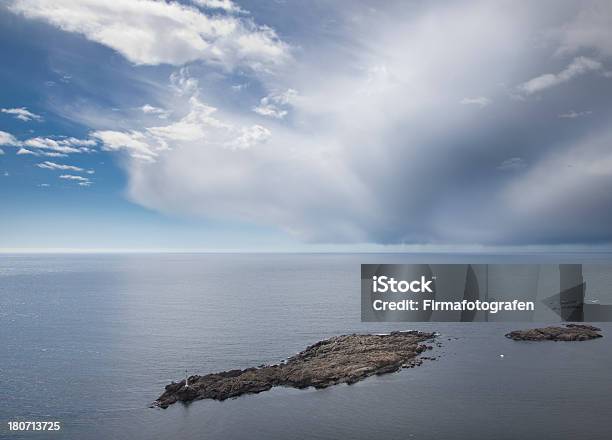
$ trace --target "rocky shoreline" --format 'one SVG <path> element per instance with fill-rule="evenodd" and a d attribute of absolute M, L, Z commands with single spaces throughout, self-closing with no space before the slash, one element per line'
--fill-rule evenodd
<path fill-rule="evenodd" d="M 395 372 L 403 368 L 410 368 L 421 364 L 423 358 L 418 355 L 433 347 L 422 343 L 434 340 L 436 334 L 414 331 L 376 335 L 360 335 L 356 334 L 339 336 L 318 342 L 280 364 L 240 370 L 232 370 L 204 375 L 193 375 L 184 380 L 167 385 L 163 394 L 154 402 L 154 406 L 165 408 L 174 403 L 205 399 L 223 400 L 245 394 L 251 394 L 266 391 L 276 386 L 287 386 L 297 388 L 323 388 L 342 383 L 352 384 L 369 376 Z"/>
<path fill-rule="evenodd" d="M 505 335 L 508 338 L 517 341 L 542 341 L 546 340 L 553 341 L 584 341 L 604 337 L 599 333 L 601 329 L 590 325 L 574 324 L 567 324 L 563 327 L 555 326 L 540 328 L 513 331 Z"/>

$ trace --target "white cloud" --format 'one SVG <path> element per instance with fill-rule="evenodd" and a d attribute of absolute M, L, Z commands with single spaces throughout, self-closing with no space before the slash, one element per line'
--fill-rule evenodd
<path fill-rule="evenodd" d="M 68 155 L 64 153 L 62 153 L 51 151 L 38 151 L 38 154 L 42 156 L 49 157 L 59 158 L 62 157 L 68 157 Z"/>
<path fill-rule="evenodd" d="M 25 148 L 20 148 L 17 152 L 16 154 L 19 155 L 30 155 L 39 156 L 40 154 L 38 153 Z"/>
<path fill-rule="evenodd" d="M 297 90 L 289 89 L 281 94 L 272 94 L 265 97 L 260 100 L 260 104 L 253 109 L 254 112 L 264 116 L 268 116 L 280 119 L 284 118 L 288 113 L 287 106 L 293 102 L 297 96 Z"/>
<path fill-rule="evenodd" d="M 158 139 L 164 139 L 180 141 L 190 141 L 202 139 L 210 128 L 227 128 L 222 122 L 213 116 L 217 109 L 203 103 L 195 97 L 189 98 L 189 105 L 190 109 L 187 115 L 176 122 L 168 125 L 148 128 L 147 131 L 152 135 Z"/>
<path fill-rule="evenodd" d="M 148 114 L 156 115 L 161 119 L 166 119 L 168 116 L 168 112 L 164 109 L 147 104 L 145 104 L 140 108 L 143 113 Z"/>
<path fill-rule="evenodd" d="M 178 70 L 174 72 L 170 75 L 170 82 L 175 91 L 180 95 L 184 95 L 191 96 L 197 91 L 199 83 L 197 79 L 193 78 L 189 73 L 189 69 L 184 67 L 183 67 Z"/>
<path fill-rule="evenodd" d="M 28 139 L 24 141 L 20 141 L 11 134 L 0 130 L 0 145 L 7 146 L 19 147 L 17 155 L 30 155 L 50 157 L 67 157 L 68 154 L 75 153 L 85 153 L 93 151 L 92 147 L 96 146 L 96 141 L 92 139 L 80 139 L 72 137 L 36 137 Z"/>
<path fill-rule="evenodd" d="M 91 152 L 91 147 L 95 146 L 96 144 L 95 140 L 89 139 L 78 139 L 73 137 L 63 138 L 40 137 L 36 137 L 25 140 L 21 144 L 23 146 L 40 150 L 49 150 L 56 153 L 65 154 Z"/>
<path fill-rule="evenodd" d="M 579 76 L 591 71 L 597 70 L 602 68 L 602 63 L 596 60 L 582 56 L 576 58 L 563 70 L 556 74 L 549 73 L 538 76 L 518 86 L 519 91 L 527 95 L 531 95 L 544 90 L 567 82 Z"/>
<path fill-rule="evenodd" d="M 102 130 L 91 133 L 91 136 L 100 140 L 103 144 L 102 149 L 106 151 L 117 151 L 124 150 L 129 152 L 134 157 L 153 159 L 157 154 L 155 147 L 148 144 L 146 136 L 142 133 L 138 131 L 123 132 L 108 130 Z"/>
<path fill-rule="evenodd" d="M 36 148 L 42 150 L 46 149 L 66 154 L 69 153 L 80 153 L 79 149 L 68 145 L 62 145 L 57 141 L 50 138 L 37 137 L 23 141 L 22 145 L 32 148 Z"/>
<path fill-rule="evenodd" d="M 83 181 L 87 181 L 88 179 L 84 177 L 76 175 L 65 174 L 58 176 L 62 179 L 72 180 Z"/>
<path fill-rule="evenodd" d="M 17 150 L 17 156 L 23 156 L 27 155 L 36 156 L 40 156 L 40 153 L 34 152 L 36 151 L 29 150 L 26 148 L 19 148 L 21 149 Z"/>
<path fill-rule="evenodd" d="M 18 146 L 20 143 L 12 134 L 2 131 L 0 131 L 0 145 L 3 146 Z"/>
<path fill-rule="evenodd" d="M 76 166 L 61 164 L 56 163 L 48 161 L 44 161 L 46 162 L 38 163 L 36 166 L 40 168 L 51 170 L 59 170 L 81 172 L 86 172 L 89 174 L 93 174 L 93 170 L 86 170 L 80 167 Z"/>
<path fill-rule="evenodd" d="M 267 128 L 258 124 L 249 125 L 228 123 L 215 116 L 217 109 L 202 102 L 193 95 L 187 102 L 189 109 L 186 115 L 179 119 L 164 125 L 143 128 L 138 130 L 126 131 L 94 131 L 91 136 L 100 140 L 103 144 L 102 149 L 108 151 L 126 151 L 133 158 L 151 162 L 155 162 L 160 154 L 169 149 L 169 143 L 180 147 L 186 143 L 194 143 L 201 142 L 207 145 L 231 150 L 251 148 L 266 141 L 271 137 L 271 131 Z"/>
<path fill-rule="evenodd" d="M 5 154 L 3 150 L 1 148 L 0 150 L 0 155 L 4 155 Z"/>
<path fill-rule="evenodd" d="M 68 174 L 63 174 L 58 177 L 61 179 L 63 179 L 72 181 L 77 182 L 78 185 L 83 186 L 90 186 L 92 182 L 88 178 L 76 175 Z"/>
<path fill-rule="evenodd" d="M 514 171 L 522 169 L 526 167 L 526 163 L 522 158 L 518 157 L 513 157 L 503 161 L 497 168 L 503 171 Z"/>
<path fill-rule="evenodd" d="M 266 128 L 257 124 L 252 126 L 242 128 L 240 136 L 227 145 L 231 148 L 240 149 L 248 149 L 259 144 L 266 142 L 271 136 L 271 132 Z"/>
<path fill-rule="evenodd" d="M 163 113 L 164 111 L 163 109 L 149 105 L 150 104 L 146 104 L 142 106 L 141 109 L 144 113 L 155 113 L 153 114 L 159 113 Z"/>
<path fill-rule="evenodd" d="M 475 97 L 469 98 L 470 97 L 463 98 L 460 102 L 461 104 L 466 105 L 476 105 L 482 108 L 483 108 L 489 105 L 492 101 L 488 98 L 481 96 L 477 97 Z"/>
<path fill-rule="evenodd" d="M 114 49 L 135 64 L 157 65 L 162 63 L 181 65 L 191 61 L 202 60 L 231 69 L 237 66 L 245 66 L 257 69 L 265 69 L 284 61 L 288 55 L 288 48 L 269 27 L 255 25 L 252 20 L 231 15 L 208 15 L 198 9 L 174 2 L 147 0 L 125 0 L 119 1 L 97 0 L 57 0 L 50 2 L 43 0 L 11 0 L 9 9 L 26 17 L 45 21 L 65 31 L 79 33 L 91 40 Z M 201 3 L 205 6 L 232 9 L 232 2 L 210 1 Z"/>
<path fill-rule="evenodd" d="M 61 144 L 63 144 L 81 147 L 85 148 L 86 147 L 92 147 L 96 145 L 96 141 L 92 139 L 80 139 L 72 137 L 68 137 L 66 138 L 62 138 L 60 141 Z M 84 148 L 82 151 L 86 151 Z"/>
<path fill-rule="evenodd" d="M 558 117 L 560 118 L 569 119 L 573 119 L 587 116 L 592 114 L 592 111 L 583 111 L 577 112 L 573 110 L 569 111 L 570 112 L 560 114 Z"/>
<path fill-rule="evenodd" d="M 42 117 L 29 111 L 25 106 L 20 108 L 4 108 L 0 109 L 1 112 L 14 116 L 15 118 L 25 122 L 32 120 L 41 121 Z"/>
<path fill-rule="evenodd" d="M 242 83 L 240 84 L 236 84 L 231 86 L 231 89 L 236 92 L 239 92 L 246 89 L 249 85 L 248 83 Z"/>
<path fill-rule="evenodd" d="M 79 167 L 61 164 L 53 163 L 55 162 L 46 161 L 45 162 L 39 163 L 36 166 L 40 168 L 52 170 L 70 170 L 80 172 L 84 171 L 83 169 Z"/>

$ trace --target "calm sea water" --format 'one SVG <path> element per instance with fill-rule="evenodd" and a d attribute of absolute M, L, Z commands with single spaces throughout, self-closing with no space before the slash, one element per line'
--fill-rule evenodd
<path fill-rule="evenodd" d="M 610 439 L 612 434 L 612 324 L 602 324 L 606 337 L 582 343 L 515 343 L 502 337 L 507 331 L 526 326 L 506 323 L 455 324 L 451 323 L 404 324 L 360 323 L 359 263 L 424 262 L 612 262 L 611 255 L 505 256 L 316 255 L 162 254 L 152 255 L 2 255 L 0 263 L 0 438 L 122 439 L 432 439 Z M 278 362 L 313 342 L 334 335 L 355 332 L 378 332 L 410 328 L 440 331 L 443 347 L 436 349 L 439 360 L 395 374 L 371 378 L 351 386 L 342 385 L 322 390 L 273 389 L 269 392 L 222 402 L 200 401 L 163 410 L 147 408 L 170 380 L 183 378 L 184 372 L 199 373 Z M 15 434 L 7 432 L 7 420 L 59 420 L 63 425 L 60 433 Z M 609 292 L 612 278 L 602 278 L 597 289 Z"/>

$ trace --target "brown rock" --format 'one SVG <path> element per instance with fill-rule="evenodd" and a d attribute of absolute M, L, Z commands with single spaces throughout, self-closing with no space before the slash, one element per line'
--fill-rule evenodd
<path fill-rule="evenodd" d="M 342 335 L 318 342 L 280 364 L 242 370 L 233 370 L 201 376 L 195 375 L 188 378 L 189 386 L 185 388 L 185 380 L 165 386 L 165 392 L 156 400 L 155 405 L 164 408 L 178 401 L 185 402 L 203 399 L 221 400 L 246 394 L 266 391 L 275 386 L 288 386 L 298 388 L 305 388 L 309 387 L 322 388 L 341 383 L 352 384 L 369 376 L 395 372 L 407 365 L 421 365 L 416 357 L 429 348 L 419 343 L 434 339 L 435 334 L 413 331 L 408 332 L 395 332 L 384 335 Z"/>
<path fill-rule="evenodd" d="M 548 327 L 513 331 L 505 335 L 508 338 L 518 341 L 541 341 L 545 340 L 560 341 L 583 341 L 603 337 L 600 333 L 601 329 L 590 325 L 574 324 L 568 324 L 563 327 L 553 326 Z"/>

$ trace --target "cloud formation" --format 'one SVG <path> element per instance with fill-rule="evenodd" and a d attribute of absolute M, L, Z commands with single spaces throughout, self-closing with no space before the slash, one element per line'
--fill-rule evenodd
<path fill-rule="evenodd" d="M 70 171 L 79 172 L 83 172 L 89 174 L 94 174 L 94 170 L 86 170 L 80 167 L 71 165 L 61 164 L 56 163 L 49 161 L 44 161 L 46 162 L 38 163 L 36 166 L 43 169 L 54 170 Z"/>
<path fill-rule="evenodd" d="M 19 141 L 11 134 L 7 132 L 3 131 L 0 131 L 0 145 L 3 146 L 15 146 L 19 145 Z"/>
<path fill-rule="evenodd" d="M 72 181 L 76 182 L 79 186 L 90 186 L 92 183 L 90 179 L 82 176 L 69 174 L 63 174 L 58 177 L 61 179 Z"/>
<path fill-rule="evenodd" d="M 96 146 L 96 141 L 91 139 L 78 139 L 73 137 L 63 138 L 39 137 L 24 140 L 20 145 L 41 150 L 49 150 L 57 153 L 66 154 L 90 152 L 92 147 Z"/>
<path fill-rule="evenodd" d="M 28 155 L 39 156 L 40 154 L 33 151 L 29 150 L 25 148 L 19 148 L 19 149 L 16 153 L 16 155 Z"/>
<path fill-rule="evenodd" d="M 4 108 L 0 109 L 0 112 L 14 116 L 17 119 L 26 122 L 32 120 L 41 121 L 42 117 L 29 111 L 26 107 L 22 107 L 18 108 Z"/>
<path fill-rule="evenodd" d="M 213 14 L 176 2 L 148 0 L 126 0 L 118 1 L 96 0 L 57 0 L 50 2 L 43 0 L 10 0 L 9 9 L 30 19 L 42 20 L 65 31 L 78 33 L 90 40 L 104 45 L 117 51 L 134 64 L 152 65 L 163 64 L 181 65 L 192 61 L 201 60 L 230 69 L 241 66 L 259 70 L 266 69 L 284 60 L 288 55 L 288 47 L 280 41 L 272 28 L 256 25 L 251 19 L 231 14 L 241 12 L 231 1 L 197 1 L 205 9 L 212 8 L 225 10 L 228 14 L 223 15 Z"/>
<path fill-rule="evenodd" d="M 288 106 L 297 98 L 297 90 L 289 89 L 284 92 L 279 94 L 271 94 L 262 98 L 258 106 L 254 107 L 253 111 L 263 116 L 268 116 L 280 119 L 284 118 L 288 113 Z"/>
<path fill-rule="evenodd" d="M 157 154 L 155 147 L 151 147 L 147 142 L 146 136 L 142 133 L 137 131 L 123 132 L 107 130 L 95 131 L 91 135 L 102 143 L 102 149 L 106 151 L 116 151 L 125 150 L 130 152 L 131 157 L 139 159 L 151 160 L 152 161 Z"/>
<path fill-rule="evenodd" d="M 585 131 L 569 131 L 563 126 L 562 109 L 548 108 L 545 100 L 515 100 L 516 89 L 526 97 L 545 91 L 568 105 L 571 96 L 584 96 L 599 113 L 612 115 L 608 99 L 591 95 L 594 89 L 575 79 L 610 67 L 606 59 L 564 49 L 565 56 L 556 54 L 568 41 L 557 32 L 576 15 L 573 8 L 560 9 L 552 22 L 544 20 L 535 6 L 510 10 L 484 2 L 462 2 L 458 5 L 438 5 L 405 15 L 394 10 L 364 21 L 361 27 L 341 12 L 338 19 L 352 22 L 341 49 L 334 42 L 313 44 L 312 55 L 306 47 L 289 74 L 262 85 L 269 91 L 257 99 L 252 116 L 240 109 L 219 109 L 208 114 L 226 126 L 254 126 L 257 116 L 267 116 L 263 142 L 246 149 L 226 148 L 231 143 L 206 134 L 206 122 L 185 125 L 184 118 L 161 128 L 140 131 L 164 137 L 168 149 L 159 152 L 153 163 L 131 162 L 128 168 L 130 197 L 139 204 L 164 212 L 224 219 L 233 219 L 277 226 L 304 240 L 330 242 L 518 244 L 612 240 L 612 227 L 596 227 L 596 234 L 582 229 L 595 219 L 584 218 L 585 212 L 601 212 L 595 199 L 587 196 L 587 188 L 597 188 L 601 183 L 595 173 L 579 174 L 575 193 L 590 210 L 573 212 L 569 221 L 554 234 L 546 231 L 550 222 L 559 222 L 562 192 L 553 191 L 557 180 L 569 167 L 553 158 L 565 151 L 580 151 L 588 141 Z M 550 45 L 551 61 L 545 60 L 531 42 L 544 33 L 548 25 L 556 39 Z M 206 84 L 193 77 L 191 93 L 206 95 Z M 581 158 L 582 167 L 595 166 L 595 153 Z M 299 96 L 286 99 L 277 90 L 299 90 Z M 591 132 L 602 131 L 600 119 L 592 118 Z M 554 74 L 544 73 L 560 62 L 567 66 Z M 535 203 L 546 193 L 551 197 L 549 205 Z M 488 108 L 477 118 L 470 107 Z M 285 118 L 290 104 L 291 119 Z M 608 81 L 600 74 L 597 81 Z"/>
<path fill-rule="evenodd" d="M 23 141 L 18 140 L 15 136 L 7 132 L 0 131 L 0 146 L 10 146 L 18 148 L 17 155 L 29 155 L 51 157 L 66 157 L 70 154 L 79 153 L 90 153 L 97 144 L 96 139 L 81 139 L 73 137 L 58 136 L 54 137 L 44 137 L 40 136 L 27 139 Z"/>
<path fill-rule="evenodd" d="M 592 111 L 583 111 L 577 112 L 573 110 L 569 111 L 570 112 L 560 114 L 558 117 L 560 118 L 569 119 L 573 119 L 587 116 L 592 114 Z"/>
<path fill-rule="evenodd" d="M 504 160 L 497 168 L 500 170 L 505 171 L 512 171 L 519 170 L 526 167 L 525 161 L 522 158 L 518 157 L 515 157 Z"/>
<path fill-rule="evenodd" d="M 587 57 L 582 56 L 574 59 L 567 67 L 557 74 L 547 73 L 534 78 L 520 85 L 518 89 L 525 94 L 530 95 L 540 92 L 544 90 L 567 82 L 575 78 L 588 72 L 598 70 L 602 68 L 602 63 Z"/>
<path fill-rule="evenodd" d="M 162 152 L 173 149 L 169 145 L 179 146 L 185 143 L 201 143 L 223 149 L 248 149 L 267 141 L 271 135 L 270 130 L 260 124 L 244 125 L 227 122 L 216 116 L 217 109 L 202 102 L 195 94 L 188 99 L 188 112 L 180 119 L 164 125 L 145 127 L 139 130 L 125 131 L 115 131 L 111 130 L 95 131 L 91 133 L 92 138 L 98 139 L 102 144 L 102 149 L 106 151 L 125 151 L 131 158 L 147 162 L 155 162 Z"/>
<path fill-rule="evenodd" d="M 168 116 L 168 112 L 164 109 L 147 104 L 145 104 L 140 108 L 143 113 L 148 114 L 156 115 L 158 118 L 162 119 L 166 119 Z"/>
<path fill-rule="evenodd" d="M 326 4 L 324 23 L 306 21 L 300 29 L 286 29 L 293 53 L 271 28 L 256 25 L 226 1 L 193 1 L 199 9 L 175 3 L 132 0 L 112 3 L 90 0 L 76 4 L 63 0 L 49 6 L 35 0 L 14 0 L 12 9 L 109 46 L 136 64 L 177 64 L 168 82 L 159 81 L 150 94 L 129 105 L 136 118 L 92 118 L 90 141 L 107 151 L 120 153 L 128 178 L 128 195 L 133 202 L 163 213 L 252 223 L 282 229 L 302 240 L 320 242 L 518 244 L 612 242 L 610 130 L 612 91 L 607 73 L 612 69 L 609 22 L 612 12 L 605 2 L 510 2 L 462 1 L 450 3 L 419 3 L 407 9 L 405 2 L 389 3 L 383 8 Z M 78 146 L 59 143 L 49 151 L 45 141 L 21 143 L 38 153 Z M 76 11 L 74 19 L 58 13 L 69 6 Z M 147 116 L 160 114 L 157 109 L 169 112 L 163 121 Z M 117 32 L 110 37 L 98 29 L 103 25 Z M 216 26 L 225 30 L 212 39 L 210 32 Z M 251 40 L 251 53 L 240 48 Z M 134 112 L 144 101 L 156 104 L 145 106 Z M 86 184 L 82 179 L 60 177 Z M 170 25 L 161 16 L 173 18 Z"/>
<path fill-rule="evenodd" d="M 476 97 L 470 98 L 466 97 L 461 100 L 460 103 L 466 105 L 474 105 L 478 106 L 482 108 L 487 106 L 491 104 L 491 100 L 485 97 L 479 96 L 481 97 Z"/>

